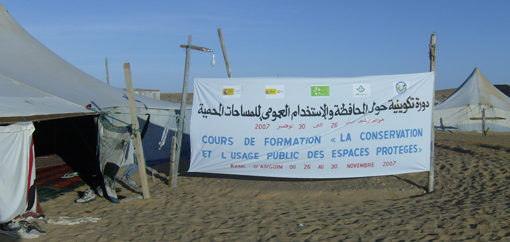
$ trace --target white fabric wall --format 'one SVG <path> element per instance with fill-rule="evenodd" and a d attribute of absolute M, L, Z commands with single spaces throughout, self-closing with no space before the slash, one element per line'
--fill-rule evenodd
<path fill-rule="evenodd" d="M 486 129 L 489 128 L 489 132 L 510 132 L 510 112 L 508 111 L 497 108 L 484 105 L 466 105 L 464 106 L 456 107 L 438 110 L 434 110 L 434 123 L 435 129 L 440 130 L 465 131 L 475 131 L 482 132 L 482 120 L 471 120 L 470 118 L 474 117 L 481 118 L 482 116 L 482 109 L 485 108 L 485 118 L 495 117 L 506 118 L 497 120 L 487 119 L 485 124 Z"/>
<path fill-rule="evenodd" d="M 23 213 L 27 207 L 27 199 L 29 186 L 35 179 L 35 166 L 33 157 L 31 157 L 33 147 L 31 146 L 32 142 L 32 134 L 35 129 L 32 122 L 21 122 L 7 126 L 0 126 L 0 216 L 0 223 L 4 223 Z"/>

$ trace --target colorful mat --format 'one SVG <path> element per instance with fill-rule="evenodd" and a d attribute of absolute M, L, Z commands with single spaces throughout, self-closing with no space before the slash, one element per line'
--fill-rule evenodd
<path fill-rule="evenodd" d="M 42 156 L 36 157 L 35 164 L 36 162 L 36 167 L 37 169 L 47 167 L 61 165 L 65 165 L 65 163 L 58 155 L 54 154 L 52 155 Z"/>
<path fill-rule="evenodd" d="M 64 163 L 63 165 L 49 166 L 41 168 L 36 168 L 36 186 L 38 193 L 40 202 L 44 202 L 57 197 L 73 190 L 85 184 L 78 175 L 68 166 Z"/>

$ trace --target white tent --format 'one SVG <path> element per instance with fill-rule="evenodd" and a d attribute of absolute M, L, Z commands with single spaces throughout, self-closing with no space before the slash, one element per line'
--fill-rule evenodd
<path fill-rule="evenodd" d="M 445 130 L 472 131 L 478 131 L 482 132 L 482 127 L 485 126 L 485 130 L 500 132 L 510 132 L 510 98 L 493 86 L 482 74 L 478 68 L 477 67 L 467 79 L 453 94 L 444 101 L 436 106 L 434 110 L 434 125 L 436 129 Z"/>
<path fill-rule="evenodd" d="M 85 109 L 88 104 L 95 110 L 108 113 L 116 119 L 112 119 L 114 125 L 123 126 L 130 122 L 129 106 L 126 91 L 108 85 L 83 72 L 60 57 L 40 43 L 16 22 L 4 7 L 0 3 L 0 124 L 6 124 L 26 120 L 36 121 L 94 114 L 95 113 Z M 167 141 L 164 147 L 160 151 L 159 144 L 163 130 L 169 119 L 169 114 L 174 115 L 179 113 L 180 105 L 135 95 L 140 124 L 142 128 L 147 114 L 150 114 L 150 125 L 143 140 L 145 160 L 169 160 L 171 142 Z M 189 150 L 189 141 L 185 139 L 189 137 L 189 122 L 185 121 L 183 146 L 183 150 Z M 191 106 L 187 110 L 186 121 L 190 118 Z M 125 123 L 114 120 L 121 120 Z"/>
<path fill-rule="evenodd" d="M 73 170 L 80 172 L 80 177 L 86 182 L 86 177 L 82 177 L 82 171 L 86 174 L 95 168 L 96 156 L 97 128 L 94 118 L 99 112 L 106 113 L 114 125 L 125 126 L 131 122 L 127 92 L 108 85 L 83 72 L 54 53 L 39 42 L 17 23 L 0 3 L 0 152 L 0 194 L 0 223 L 8 221 L 19 214 L 31 209 L 37 201 L 34 183 L 35 175 L 34 156 L 45 155 L 44 152 L 57 152 Z M 143 140 L 145 160 L 169 161 L 171 142 L 166 142 L 165 146 L 159 149 L 159 143 L 165 126 L 169 121 L 173 124 L 176 120 L 175 115 L 179 113 L 180 105 L 135 95 L 140 127 L 143 127 L 148 113 L 150 117 L 150 124 Z M 189 122 L 191 107 L 188 107 L 185 123 L 182 150 L 189 151 Z M 168 136 L 169 141 L 176 128 L 172 125 Z"/>

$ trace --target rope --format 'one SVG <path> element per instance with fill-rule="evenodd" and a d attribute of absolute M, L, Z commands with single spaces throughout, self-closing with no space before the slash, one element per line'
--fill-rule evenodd
<path fill-rule="evenodd" d="M 170 115 L 169 113 L 169 119 L 166 125 L 165 126 L 164 132 L 160 142 L 159 141 L 160 149 L 165 144 L 167 137 L 168 136 L 166 136 L 170 128 L 170 123 L 172 118 L 176 121 L 172 122 L 174 123 L 174 130 L 177 130 L 178 128 L 178 127 L 177 123 L 184 119 L 184 116 L 180 115 Z M 174 138 L 176 135 L 176 131 L 174 134 Z"/>
<path fill-rule="evenodd" d="M 151 116 L 170 116 L 167 114 L 151 114 Z M 131 113 L 116 112 L 114 113 L 119 114 L 131 115 L 129 114 Z M 142 115 L 146 115 L 144 114 L 139 114 Z"/>
<path fill-rule="evenodd" d="M 126 125 L 127 126 L 132 126 L 132 124 L 128 123 L 114 117 L 113 116 L 109 110 L 108 112 L 102 111 L 98 111 L 94 109 L 96 108 L 93 108 L 89 110 L 97 111 L 95 112 L 99 113 L 100 117 L 104 119 L 105 118 L 111 118 L 111 119 L 119 122 Z M 140 128 L 139 130 L 138 128 L 137 131 L 141 132 Z"/>
<path fill-rule="evenodd" d="M 182 121 L 183 123 L 184 121 L 184 116 L 180 115 L 173 115 L 176 117 L 176 121 L 174 122 L 174 126 L 175 130 L 178 130 L 178 123 Z M 176 144 L 176 148 L 177 150 L 181 150 L 181 148 L 178 143 L 177 141 Z M 175 132 L 173 137 L 176 137 L 176 141 L 177 139 L 177 132 Z"/>

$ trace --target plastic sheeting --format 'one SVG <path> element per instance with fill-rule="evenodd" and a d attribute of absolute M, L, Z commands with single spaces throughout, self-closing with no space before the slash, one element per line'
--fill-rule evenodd
<path fill-rule="evenodd" d="M 7 222 L 26 211 L 27 207 L 31 201 L 29 201 L 28 194 L 29 190 L 35 179 L 35 167 L 32 142 L 32 134 L 35 129 L 32 122 L 21 122 L 7 126 L 0 126 L 0 208 L 0 223 Z"/>

